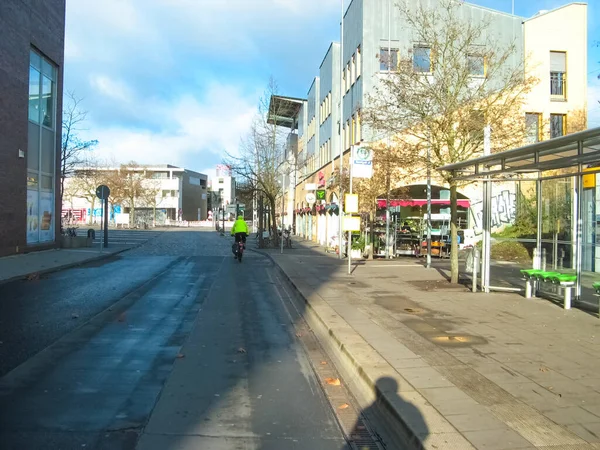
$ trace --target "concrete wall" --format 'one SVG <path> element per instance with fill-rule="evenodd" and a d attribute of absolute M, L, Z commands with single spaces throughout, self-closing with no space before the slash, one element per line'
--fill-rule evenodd
<path fill-rule="evenodd" d="M 60 246 L 60 227 L 59 182 L 60 152 L 56 151 L 55 201 L 54 222 L 55 242 L 26 247 L 27 211 L 27 158 L 19 158 L 19 150 L 26 151 L 28 147 L 28 93 L 30 49 L 34 47 L 57 66 L 56 99 L 58 124 L 62 115 L 65 11 L 65 0 L 0 0 L 0 89 L 1 95 L 0 108 L 0 209 L 2 216 L 0 220 L 0 256 L 36 249 Z M 60 150 L 61 138 L 61 131 L 58 125 L 56 132 L 56 148 Z"/>
<path fill-rule="evenodd" d="M 207 213 L 207 199 L 206 176 L 193 172 L 186 171 L 182 174 L 181 189 L 181 200 L 183 216 L 183 220 L 191 221 L 202 220 L 206 220 L 208 216 Z M 200 184 L 195 184 L 194 180 L 197 179 Z M 200 217 L 198 217 L 198 211 L 200 208 Z M 203 181 L 204 186 L 201 185 Z"/>

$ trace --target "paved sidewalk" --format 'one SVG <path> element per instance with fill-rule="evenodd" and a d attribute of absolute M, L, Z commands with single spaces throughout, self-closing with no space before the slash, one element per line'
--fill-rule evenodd
<path fill-rule="evenodd" d="M 4 257 L 0 258 L 0 284 L 32 276 L 37 276 L 47 273 L 73 267 L 88 262 L 103 259 L 130 249 L 135 245 L 114 245 L 101 251 L 97 248 L 60 249 L 35 252 Z"/>
<path fill-rule="evenodd" d="M 576 309 L 566 311 L 546 300 L 525 298 L 513 293 L 473 294 L 463 287 L 449 285 L 437 270 L 425 268 L 412 258 L 389 261 L 357 261 L 352 277 L 347 274 L 347 261 L 341 261 L 315 244 L 295 241 L 297 249 L 266 250 L 303 296 L 337 345 L 372 387 L 385 375 L 398 381 L 398 392 L 380 392 L 392 407 L 396 418 L 420 440 L 426 449 L 600 449 L 600 367 L 599 348 L 600 321 L 597 317 Z"/>

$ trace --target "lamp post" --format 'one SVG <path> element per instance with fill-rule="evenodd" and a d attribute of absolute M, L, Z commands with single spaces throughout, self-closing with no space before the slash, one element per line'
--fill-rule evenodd
<path fill-rule="evenodd" d="M 340 46 L 340 76 L 339 115 L 339 145 L 340 149 L 339 156 L 339 198 L 339 228 L 338 237 L 339 259 L 342 259 L 343 221 L 343 210 L 342 206 L 343 190 L 342 184 L 343 176 L 343 164 L 344 142 L 343 114 L 344 110 L 343 105 L 343 99 L 345 91 L 344 80 L 344 0 L 340 0 L 341 10 Z"/>
<path fill-rule="evenodd" d="M 431 269 L 431 153 L 430 144 L 427 147 L 427 246 L 426 267 Z"/>

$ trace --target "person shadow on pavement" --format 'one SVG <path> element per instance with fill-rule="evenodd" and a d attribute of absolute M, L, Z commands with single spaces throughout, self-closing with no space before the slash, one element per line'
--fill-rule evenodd
<path fill-rule="evenodd" d="M 373 424 L 389 448 L 402 448 L 402 450 L 420 450 L 424 449 L 423 443 L 429 435 L 429 429 L 419 409 L 411 403 L 404 400 L 398 395 L 398 384 L 396 380 L 390 377 L 382 377 L 377 380 L 374 390 L 376 398 L 372 404 L 361 412 L 349 436 L 350 440 L 360 449 L 373 448 L 367 445 L 371 438 L 369 430 L 365 425 L 363 418 Z M 396 442 L 386 442 L 390 435 L 396 438 L 401 436 L 402 443 Z M 347 445 L 341 450 L 347 450 L 353 447 Z M 386 428 L 392 432 L 386 432 Z"/>

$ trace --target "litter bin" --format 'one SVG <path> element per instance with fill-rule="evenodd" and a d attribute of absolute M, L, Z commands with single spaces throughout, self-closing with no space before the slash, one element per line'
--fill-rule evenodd
<path fill-rule="evenodd" d="M 90 238 L 95 239 L 95 230 L 93 229 L 88 229 L 87 233 L 87 237 Z"/>

